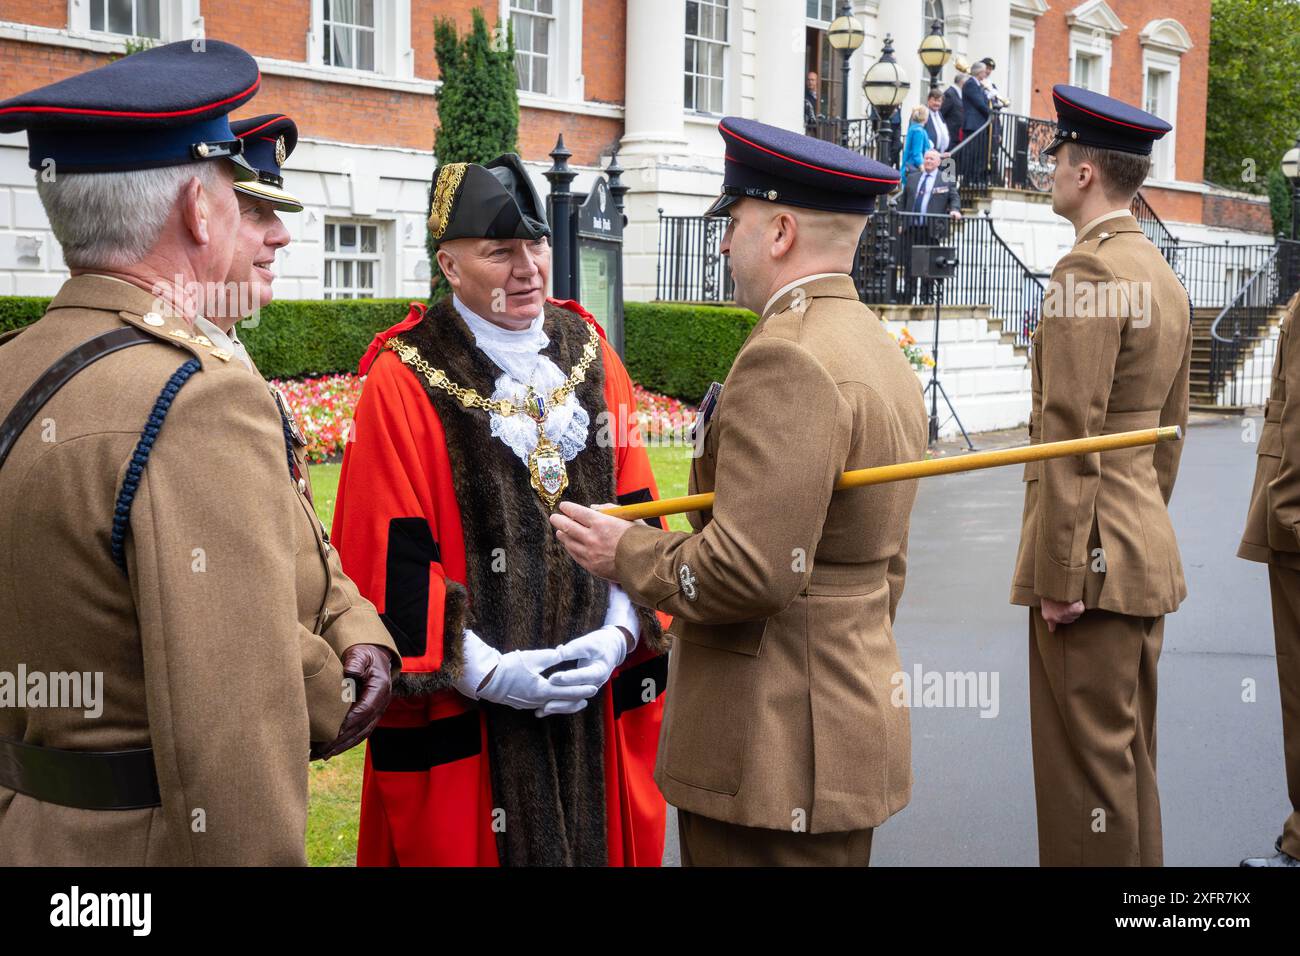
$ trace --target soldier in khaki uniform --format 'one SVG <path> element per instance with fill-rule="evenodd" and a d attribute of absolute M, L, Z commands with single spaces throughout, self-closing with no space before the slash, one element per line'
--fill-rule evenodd
<path fill-rule="evenodd" d="M 1011 602 L 1030 606 L 1030 700 L 1040 862 L 1045 865 L 1161 865 L 1162 845 L 1155 761 L 1156 671 L 1166 614 L 1175 610 L 1187 594 L 1168 506 L 1175 482 L 1182 442 L 1026 464 L 1024 518 Z M 1148 172 L 1151 143 L 1170 129 L 1161 119 L 1105 96 L 1063 85 L 1053 88 L 1058 117 L 1053 207 L 1077 227 L 1076 244 L 1054 269 L 1033 343 L 1031 442 L 1047 442 L 1163 425 L 1186 426 L 1191 348 L 1190 307 L 1185 288 L 1129 212 L 1130 201 Z"/>
<path fill-rule="evenodd" d="M 253 95 L 259 82 L 255 60 L 236 47 L 210 40 L 201 54 L 187 41 L 132 55 L 103 68 L 0 104 L 0 129 L 28 129 L 31 167 L 57 171 L 36 184 L 72 274 L 38 322 L 0 342 L 0 626 L 0 678 L 26 675 L 21 694 L 0 697 L 0 865 L 303 864 L 309 749 L 324 756 L 358 741 L 388 702 L 395 649 L 378 616 L 344 575 L 312 507 L 300 431 L 243 353 L 233 332 L 239 300 L 224 283 L 234 281 L 260 304 L 270 299 L 269 261 L 289 237 L 264 194 L 236 199 L 234 184 L 257 179 L 225 115 Z M 32 695 L 31 676 L 82 688 L 80 703 Z"/>
<path fill-rule="evenodd" d="M 891 701 L 892 677 L 901 670 L 891 625 L 903 589 L 908 523 L 917 485 L 914 481 L 831 493 L 841 471 L 918 459 L 925 453 L 927 422 L 917 378 L 884 327 L 860 301 L 848 270 L 874 196 L 894 188 L 898 172 L 848 150 L 749 120 L 727 117 L 719 124 L 728 152 L 723 194 L 708 213 L 732 216 L 722 247 L 731 257 L 738 301 L 760 315 L 719 393 L 702 404 L 691 492 L 716 491 L 715 509 L 689 516 L 696 535 L 629 523 L 566 503 L 552 520 L 571 555 L 591 571 L 619 582 L 635 602 L 673 614 L 675 635 L 655 779 L 669 802 L 677 806 L 683 859 L 686 865 L 868 864 L 874 828 L 908 804 L 911 784 L 908 710 Z"/>
<path fill-rule="evenodd" d="M 1293 808 L 1275 845 L 1275 855 L 1244 860 L 1242 866 L 1300 866 L 1300 343 L 1297 330 L 1300 313 L 1300 293 L 1290 299 L 1277 343 L 1270 394 L 1257 451 L 1257 468 L 1245 530 L 1237 553 L 1241 558 L 1268 563 L 1283 723 L 1284 750 L 1288 793 Z"/>

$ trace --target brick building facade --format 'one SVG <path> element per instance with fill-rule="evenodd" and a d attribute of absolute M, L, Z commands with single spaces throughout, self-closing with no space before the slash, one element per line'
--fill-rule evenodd
<path fill-rule="evenodd" d="M 244 0 L 0 0 L 0 98 L 86 70 L 123 51 L 127 35 L 149 35 L 162 43 L 201 35 L 234 42 L 259 57 L 263 90 L 237 117 L 279 110 L 296 118 L 302 139 L 286 170 L 288 185 L 307 202 L 305 213 L 285 217 L 295 242 L 280 255 L 277 293 L 286 299 L 337 295 L 420 296 L 428 287 L 424 221 L 436 118 L 435 18 L 444 15 L 467 27 L 474 6 L 483 9 L 491 25 L 508 18 L 515 22 L 520 74 L 520 150 L 539 182 L 557 133 L 563 132 L 583 191 L 617 148 L 628 175 L 625 294 L 630 299 L 654 297 L 659 214 L 697 214 L 718 188 L 723 167 L 717 117 L 730 112 L 801 129 L 805 75 L 814 58 L 832 95 L 843 96 L 838 57 L 825 40 L 839 0 L 280 0 L 271 7 Z M 1220 209 L 1235 230 L 1257 228 L 1260 216 L 1221 191 L 1210 203 L 1202 181 L 1209 0 L 1165 0 L 1156 19 L 1140 0 L 1065 0 L 853 0 L 854 14 L 865 24 L 866 42 L 850 61 L 849 114 L 865 115 L 861 78 L 889 33 L 912 85 L 905 107 L 916 104 L 928 82 L 915 51 L 933 18 L 941 17 L 955 51 L 971 59 L 991 55 L 999 66 L 993 77 L 1014 112 L 1049 118 L 1051 84 L 1073 80 L 1147 106 L 1171 118 L 1176 132 L 1158 159 L 1146 195 L 1162 218 L 1202 238 Z M 52 294 L 67 273 L 37 200 L 21 134 L 0 135 L 0 294 Z M 1049 267 L 1064 241 L 1059 228 L 1035 242 L 1031 223 L 1016 250 L 1035 268 Z M 113 19 L 124 8 L 132 20 Z"/>

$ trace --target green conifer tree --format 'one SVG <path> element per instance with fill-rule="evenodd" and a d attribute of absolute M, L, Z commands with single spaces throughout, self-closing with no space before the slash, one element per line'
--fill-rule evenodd
<path fill-rule="evenodd" d="M 435 156 L 439 165 L 449 162 L 484 163 L 505 152 L 518 152 L 517 142 L 519 111 L 513 35 L 508 23 L 499 25 L 494 37 L 480 9 L 473 9 L 471 29 L 462 38 L 451 19 L 439 18 L 435 24 L 435 54 L 441 79 L 441 87 L 436 97 L 439 121 L 434 143 Z M 426 235 L 431 275 L 431 300 L 450 291 L 437 265 L 432 235 Z M 433 190 L 430 183 L 430 205 Z"/>

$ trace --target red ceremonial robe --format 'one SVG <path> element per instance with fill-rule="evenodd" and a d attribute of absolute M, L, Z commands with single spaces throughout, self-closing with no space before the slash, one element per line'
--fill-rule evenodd
<path fill-rule="evenodd" d="M 426 644 L 423 655 L 403 657 L 403 680 L 439 671 L 448 655 L 460 652 L 443 644 L 445 621 L 454 620 L 467 576 L 462 514 L 456 495 L 445 428 L 420 378 L 383 344 L 391 336 L 406 333 L 424 320 L 426 308 L 417 302 L 404 322 L 377 336 L 359 369 L 366 378 L 344 457 L 332 527 L 332 542 L 339 550 L 344 570 L 387 620 L 411 594 L 387 592 L 394 549 L 409 543 L 390 539 L 406 518 L 426 522 L 433 539 L 429 544 Z M 493 794 L 486 721 L 477 703 L 446 687 L 430 693 L 395 698 L 366 748 L 357 865 L 496 866 L 499 862 L 494 826 L 504 814 Z M 643 639 L 588 706 L 603 711 L 605 838 L 608 865 L 661 865 L 665 835 L 666 804 L 652 779 L 667 675 L 666 655 Z M 592 317 L 575 302 L 547 300 L 578 315 L 600 331 L 605 403 L 610 414 L 616 493 L 621 504 L 659 497 L 646 450 L 640 441 L 631 382 L 619 358 Z M 578 456 L 610 453 L 609 444 L 591 443 Z M 381 767 L 376 767 L 376 747 L 383 740 Z M 595 435 L 596 411 L 589 408 Z"/>

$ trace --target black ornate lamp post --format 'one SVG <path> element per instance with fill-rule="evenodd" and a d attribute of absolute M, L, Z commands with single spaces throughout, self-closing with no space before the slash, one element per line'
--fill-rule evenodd
<path fill-rule="evenodd" d="M 553 251 L 552 274 L 552 294 L 555 298 L 566 299 L 572 298 L 572 260 L 574 252 L 572 245 L 572 219 L 575 197 L 569 186 L 578 174 L 568 166 L 568 160 L 572 153 L 564 146 L 562 133 L 558 136 L 556 145 L 549 155 L 553 160 L 553 166 L 543 174 L 551 185 L 550 206 Z"/>
<path fill-rule="evenodd" d="M 880 59 L 868 69 L 863 81 L 863 89 L 867 99 L 875 108 L 879 118 L 880 126 L 878 133 L 878 156 L 881 161 L 889 163 L 890 159 L 892 132 L 890 122 L 892 115 L 905 99 L 910 84 L 895 58 L 891 35 L 886 34 Z"/>
<path fill-rule="evenodd" d="M 922 63 L 930 73 L 930 90 L 939 88 L 941 70 L 952 57 L 952 49 L 943 33 L 943 21 L 935 19 L 932 24 L 931 31 L 921 42 L 918 53 Z"/>
<path fill-rule="evenodd" d="M 611 156 L 610 163 L 606 170 L 610 192 L 616 209 L 622 217 L 624 227 L 627 223 L 627 217 L 625 213 L 625 195 L 631 188 L 622 181 L 622 176 L 625 171 L 618 161 L 617 149 Z"/>
<path fill-rule="evenodd" d="M 850 69 L 850 56 L 862 45 L 864 38 L 864 29 L 862 23 L 852 16 L 852 3 L 845 0 L 841 5 L 840 14 L 832 23 L 828 31 L 828 38 L 830 45 L 842 53 L 841 62 L 842 77 L 841 92 L 842 103 L 840 144 L 847 148 L 849 144 L 849 126 L 848 86 Z"/>

